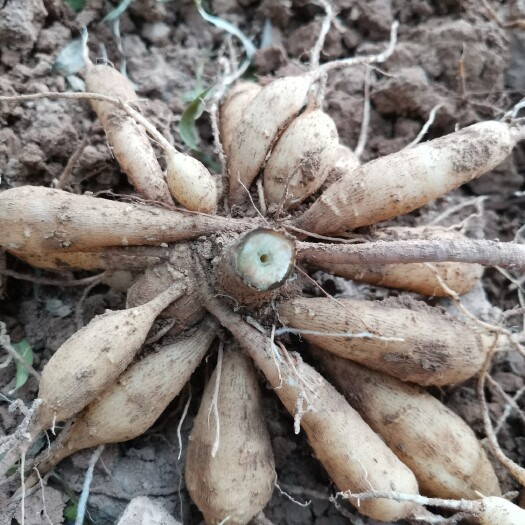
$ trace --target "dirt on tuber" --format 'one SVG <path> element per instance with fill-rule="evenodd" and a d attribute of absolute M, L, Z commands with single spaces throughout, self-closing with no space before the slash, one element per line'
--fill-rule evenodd
<path fill-rule="evenodd" d="M 384 440 L 397 457 L 413 471 L 418 481 L 421 493 L 433 497 L 457 499 L 476 499 L 481 494 L 485 496 L 500 496 L 501 492 L 495 472 L 484 450 L 470 427 L 458 416 L 421 387 L 411 385 L 332 354 L 311 345 L 310 352 L 317 362 L 321 364 L 327 377 L 364 419 Z"/>
<path fill-rule="evenodd" d="M 360 300 L 340 299 L 336 302 L 327 298 L 297 298 L 279 303 L 278 310 L 281 321 L 287 326 L 297 330 L 305 339 L 328 351 L 345 358 L 350 359 L 403 380 L 425 385 L 442 385 L 459 383 L 475 375 L 481 368 L 485 358 L 488 341 L 467 324 L 442 312 L 415 301 L 411 303 L 412 309 L 401 303 L 392 301 L 383 303 Z"/>
<path fill-rule="evenodd" d="M 199 411 L 195 419 L 187 451 L 185 476 L 187 488 L 193 500 L 203 514 L 207 524 L 228 523 L 234 525 L 245 525 L 265 507 L 271 496 L 276 478 L 274 459 L 270 438 L 263 414 L 261 396 L 257 376 L 251 359 L 236 349 L 226 349 L 221 364 L 213 373 L 202 397 Z M 216 416 L 212 411 L 212 403 L 216 403 Z"/>

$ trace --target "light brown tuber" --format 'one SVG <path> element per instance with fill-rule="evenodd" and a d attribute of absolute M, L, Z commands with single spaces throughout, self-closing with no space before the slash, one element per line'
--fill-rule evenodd
<path fill-rule="evenodd" d="M 234 525 L 245 525 L 265 507 L 271 496 L 276 477 L 273 454 L 270 439 L 262 411 L 262 404 L 258 382 L 252 360 L 237 350 L 226 349 L 221 368 L 217 367 L 210 380 L 202 397 L 200 408 L 191 433 L 187 452 L 185 476 L 187 488 L 192 498 L 203 514 L 207 524 L 227 523 Z M 216 403 L 216 413 L 212 414 L 212 403 Z"/>
<path fill-rule="evenodd" d="M 278 310 L 281 321 L 287 326 L 297 330 L 305 339 L 328 351 L 345 358 L 350 359 L 403 380 L 425 385 L 435 385 L 454 384 L 466 380 L 480 370 L 484 361 L 486 348 L 484 340 L 473 328 L 457 319 L 431 308 L 421 302 L 401 303 L 340 299 L 336 302 L 326 298 L 299 298 L 279 303 Z"/>
<path fill-rule="evenodd" d="M 488 496 L 499 496 L 501 492 L 495 472 L 484 450 L 470 427 L 457 415 L 420 387 L 408 384 L 317 348 L 311 347 L 312 356 L 321 364 L 327 376 L 365 420 L 383 439 L 400 460 L 411 468 L 417 478 L 421 492 L 429 496 L 456 499 L 476 499 L 481 494 Z"/>

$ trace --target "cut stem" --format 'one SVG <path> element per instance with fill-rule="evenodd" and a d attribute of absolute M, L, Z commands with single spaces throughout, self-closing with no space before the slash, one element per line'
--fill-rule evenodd
<path fill-rule="evenodd" d="M 242 304 L 258 304 L 272 299 L 275 295 L 273 291 L 284 285 L 294 267 L 295 259 L 295 241 L 285 234 L 275 230 L 267 229 L 256 229 L 243 236 L 231 246 L 227 246 L 217 266 L 217 277 L 220 287 Z"/>
<path fill-rule="evenodd" d="M 475 263 L 487 266 L 496 266 L 519 271 L 525 271 L 525 245 L 509 242 L 502 242 L 483 240 L 408 240 L 404 241 L 387 241 L 375 242 L 358 245 L 332 245 L 320 243 L 297 242 L 298 258 L 312 263 L 325 262 L 341 264 L 379 264 L 452 261 L 459 262 Z"/>

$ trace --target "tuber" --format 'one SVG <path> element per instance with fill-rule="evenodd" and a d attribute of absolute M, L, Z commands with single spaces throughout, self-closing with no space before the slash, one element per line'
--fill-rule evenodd
<path fill-rule="evenodd" d="M 362 491 L 382 487 L 386 490 L 401 490 L 414 494 L 418 493 L 417 481 L 408 467 L 404 465 L 338 392 L 319 374 L 296 354 L 289 356 L 289 362 L 282 353 L 277 359 L 270 339 L 245 323 L 239 315 L 228 310 L 216 299 L 209 297 L 204 300 L 206 306 L 233 335 L 254 361 L 285 406 L 305 431 L 316 456 L 341 491 Z M 358 508 L 363 514 L 382 521 L 393 521 L 414 516 L 418 513 L 418 506 L 411 503 L 399 503 L 386 500 L 377 500 L 369 502 L 361 502 Z"/>
<path fill-rule="evenodd" d="M 249 188 L 262 167 L 266 157 L 277 135 L 299 112 L 306 102 L 306 97 L 312 81 L 310 75 L 280 78 L 267 85 L 250 101 L 240 119 L 237 123 L 231 141 L 236 146 L 229 149 L 228 167 L 230 187 L 230 205 L 241 205 L 246 199 L 246 190 L 242 187 Z M 228 113 L 224 112 L 222 118 L 229 119 Z"/>
<path fill-rule="evenodd" d="M 90 100 L 91 104 L 105 130 L 113 155 L 137 191 L 147 199 L 169 205 L 173 204 L 167 185 L 150 141 L 143 127 L 138 124 L 134 119 L 109 102 Z M 86 87 L 87 91 L 111 96 L 127 102 L 137 102 L 138 98 L 130 81 L 126 77 L 109 65 L 88 65 L 85 76 Z"/>
<path fill-rule="evenodd" d="M 437 276 L 442 279 L 446 286 L 461 295 L 472 289 L 482 276 L 483 267 L 479 265 L 459 262 L 448 262 L 434 263 L 430 266 L 424 263 L 370 264 L 348 264 L 329 261 L 318 261 L 314 266 L 341 277 L 380 286 L 407 290 L 429 296 L 445 297 L 449 295 L 439 281 Z M 445 239 L 458 240 L 467 239 L 461 233 L 434 226 L 413 228 L 401 227 L 394 227 L 375 232 L 372 241 L 390 240 L 421 239 Z"/>
<path fill-rule="evenodd" d="M 245 111 L 247 106 L 260 91 L 261 87 L 258 83 L 242 81 L 236 83 L 230 91 L 221 105 L 219 122 L 220 128 L 220 137 L 225 154 L 229 157 L 230 148 L 235 130 Z"/>
<path fill-rule="evenodd" d="M 112 201 L 95 197 L 74 195 L 64 191 L 38 187 L 26 186 L 8 190 L 0 193 L 0 245 L 7 249 L 33 253 L 66 249 L 70 251 L 88 250 L 108 246 L 124 246 L 142 244 L 158 244 L 189 239 L 221 230 L 243 231 L 253 228 L 253 222 L 215 216 L 206 216 L 162 209 L 156 207 Z"/>
<path fill-rule="evenodd" d="M 298 298 L 279 303 L 278 310 L 281 321 L 286 325 L 295 329 L 307 340 L 332 353 L 355 361 L 403 380 L 425 385 L 441 385 L 458 383 L 471 377 L 479 371 L 485 359 L 485 339 L 468 325 L 420 302 L 405 303 L 392 301 L 383 303 L 359 300 L 340 299 L 336 301 L 326 298 Z M 407 303 L 414 308 L 406 308 Z"/>
<path fill-rule="evenodd" d="M 498 165 L 509 155 L 516 144 L 525 137 L 525 128 L 521 119 L 513 122 L 489 121 L 475 124 L 453 133 L 380 158 L 363 165 L 344 176 L 328 188 L 310 208 L 293 222 L 296 227 L 320 234 L 331 233 L 377 223 L 414 210 L 467 182 L 486 173 Z"/>
<path fill-rule="evenodd" d="M 42 477 L 62 460 L 80 450 L 104 444 L 121 442 L 132 439 L 144 433 L 158 418 L 174 397 L 178 395 L 208 350 L 215 336 L 217 325 L 210 319 L 206 319 L 196 328 L 191 336 L 185 334 L 175 341 L 162 346 L 128 368 L 121 376 L 86 407 L 75 420 L 64 436 L 59 437 L 60 448 L 54 449 L 49 453 L 45 452 L 42 462 L 37 466 Z M 38 482 L 38 478 L 34 474 L 26 481 L 26 488 Z"/>
<path fill-rule="evenodd" d="M 398 458 L 414 472 L 422 493 L 434 497 L 457 499 L 476 499 L 481 494 L 487 496 L 501 494 L 496 474 L 484 450 L 471 429 L 461 418 L 420 387 L 406 383 L 334 355 L 312 346 L 311 352 L 316 361 L 322 365 L 329 379 L 363 418 L 385 441 Z"/>
<path fill-rule="evenodd" d="M 192 498 L 203 514 L 207 524 L 227 523 L 234 525 L 244 525 L 263 509 L 271 497 L 276 477 L 272 448 L 262 409 L 262 402 L 257 377 L 251 360 L 239 351 L 226 349 L 221 367 L 217 366 L 202 396 L 200 408 L 191 433 L 187 452 L 185 476 L 187 488 Z M 216 417 L 211 414 L 211 403 L 216 403 Z"/>
<path fill-rule="evenodd" d="M 272 151 L 264 170 L 264 186 L 265 196 L 268 203 L 278 205 L 284 210 L 297 205 L 319 189 L 329 174 L 333 164 L 335 153 L 339 149 L 337 129 L 332 119 L 325 113 L 319 109 L 307 110 L 290 124 L 282 134 Z"/>
<path fill-rule="evenodd" d="M 110 312 L 97 316 L 87 325 L 72 336 L 58 348 L 43 369 L 38 396 L 44 401 L 36 414 L 36 429 L 47 429 L 55 422 L 62 421 L 75 415 L 110 385 L 125 369 L 142 346 L 155 319 L 163 309 L 185 292 L 184 284 L 177 283 L 149 302 L 134 308 Z"/>

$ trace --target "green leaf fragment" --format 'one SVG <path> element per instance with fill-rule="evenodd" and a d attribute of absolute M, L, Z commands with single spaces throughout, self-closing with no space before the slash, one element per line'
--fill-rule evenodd
<path fill-rule="evenodd" d="M 181 116 L 181 119 L 179 125 L 179 132 L 182 139 L 186 146 L 193 150 L 197 150 L 200 140 L 196 126 L 196 120 L 202 115 L 203 109 L 203 103 L 206 96 L 209 92 L 211 88 L 209 88 L 198 94 L 198 95 L 186 108 Z"/>
<path fill-rule="evenodd" d="M 63 514 L 64 518 L 65 518 L 74 522 L 76 519 L 78 507 L 78 502 L 74 503 L 71 503 L 67 505 L 64 509 Z"/>
<path fill-rule="evenodd" d="M 17 343 L 11 343 L 14 348 L 22 358 L 24 362 L 31 366 L 33 363 L 33 353 L 31 347 L 26 339 L 25 339 Z M 20 361 L 16 360 L 16 382 L 14 390 L 16 390 L 24 385 L 28 379 L 29 373 L 27 369 Z"/>
<path fill-rule="evenodd" d="M 133 0 L 121 0 L 121 1 L 117 7 L 111 11 L 103 18 L 103 22 L 106 22 L 113 21 L 121 16 L 126 10 L 129 6 Z"/>
<path fill-rule="evenodd" d="M 245 49 L 246 55 L 250 61 L 257 49 L 250 39 L 237 27 L 231 23 L 219 17 L 212 15 L 205 11 L 202 5 L 202 0 L 194 0 L 199 13 L 203 19 L 214 25 L 220 29 L 224 30 L 236 37 L 241 41 Z"/>
<path fill-rule="evenodd" d="M 76 12 L 78 12 L 82 10 L 85 6 L 87 0 L 65 0 L 68 5 Z"/>
<path fill-rule="evenodd" d="M 192 153 L 193 156 L 207 167 L 207 168 L 216 173 L 221 173 L 221 167 L 219 163 L 215 161 L 212 157 L 205 153 L 201 151 L 193 150 Z"/>

